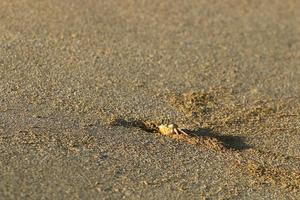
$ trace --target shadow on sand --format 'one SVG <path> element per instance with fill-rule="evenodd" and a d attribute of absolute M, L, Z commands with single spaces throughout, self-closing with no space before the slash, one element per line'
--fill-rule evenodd
<path fill-rule="evenodd" d="M 214 132 L 213 130 L 204 128 L 198 128 L 200 129 L 192 130 L 183 129 L 186 133 L 193 137 L 205 137 L 214 138 L 218 140 L 223 143 L 225 147 L 229 149 L 241 151 L 247 149 L 251 148 L 251 146 L 245 143 L 245 137 L 230 135 L 226 135 Z"/>
<path fill-rule="evenodd" d="M 195 130 L 181 129 L 185 132 L 191 137 L 199 137 L 199 138 L 203 137 L 208 138 L 215 139 L 219 141 L 228 149 L 236 150 L 240 151 L 251 148 L 251 146 L 245 143 L 245 138 L 240 136 L 228 135 L 226 135 L 214 132 L 212 129 L 200 128 Z M 142 130 L 148 132 L 159 132 L 157 126 L 158 128 L 157 124 L 147 122 L 140 120 L 127 120 L 118 118 L 113 123 L 112 121 L 111 125 L 116 126 L 121 126 L 129 128 L 132 127 L 140 128 Z"/>

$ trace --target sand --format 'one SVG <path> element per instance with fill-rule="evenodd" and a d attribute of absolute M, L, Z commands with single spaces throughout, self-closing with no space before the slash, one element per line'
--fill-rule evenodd
<path fill-rule="evenodd" d="M 33 0 L 1 0 L 0 6 L 0 199 L 225 199 L 296 199 L 300 197 L 300 3 L 294 0 L 242 1 L 199 1 L 195 0 L 181 1 L 129 1 Z M 157 129 L 158 125 L 175 123 L 189 135 L 161 135 Z"/>

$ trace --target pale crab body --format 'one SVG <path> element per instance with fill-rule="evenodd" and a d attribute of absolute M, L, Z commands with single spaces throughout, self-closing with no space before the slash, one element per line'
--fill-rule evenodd
<path fill-rule="evenodd" d="M 171 135 L 179 135 L 183 134 L 184 135 L 189 135 L 181 129 L 175 124 L 163 124 L 158 126 L 159 131 L 161 134 L 170 136 Z"/>

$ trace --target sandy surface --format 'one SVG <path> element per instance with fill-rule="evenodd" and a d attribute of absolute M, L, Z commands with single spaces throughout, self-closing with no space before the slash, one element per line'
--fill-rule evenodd
<path fill-rule="evenodd" d="M 203 1 L 193 0 L 141 1 L 51 0 L 0 0 L 0 199 L 233 199 L 296 199 L 300 197 L 300 5 L 298 0 L 248 1 Z M 161 123 L 175 123 L 188 132 L 188 136 L 161 136 L 154 128 Z"/>

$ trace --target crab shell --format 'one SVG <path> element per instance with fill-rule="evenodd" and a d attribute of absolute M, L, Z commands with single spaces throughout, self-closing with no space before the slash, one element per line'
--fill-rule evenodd
<path fill-rule="evenodd" d="M 179 134 L 180 131 L 178 130 L 178 126 L 174 124 L 163 124 L 159 126 L 158 125 L 159 131 L 160 133 L 164 135 L 168 135 Z"/>

